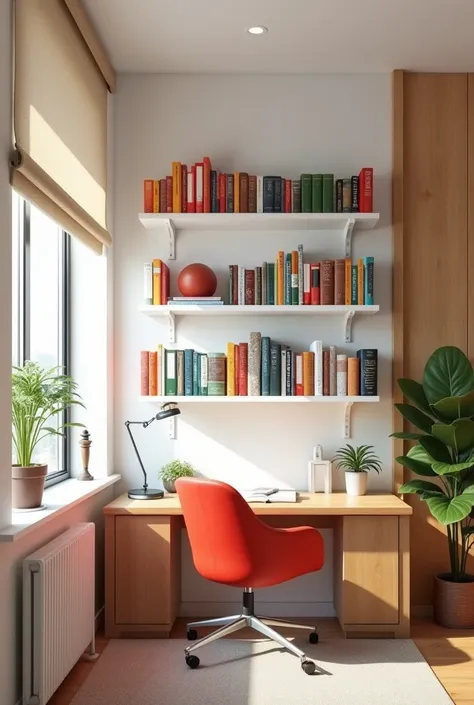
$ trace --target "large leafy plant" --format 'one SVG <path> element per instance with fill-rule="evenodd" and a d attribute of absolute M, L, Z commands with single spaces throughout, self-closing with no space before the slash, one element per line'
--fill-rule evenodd
<path fill-rule="evenodd" d="M 65 422 L 54 427 L 52 425 L 58 416 L 75 404 L 84 406 L 77 391 L 77 383 L 69 376 L 62 374 L 60 366 L 45 370 L 35 362 L 26 361 L 23 367 L 13 366 L 12 371 L 12 436 L 17 464 L 23 467 L 31 466 L 34 450 L 42 440 L 50 435 L 56 435 L 63 436 L 65 427 L 70 426 L 84 426 L 80 423 Z"/>
<path fill-rule="evenodd" d="M 438 349 L 431 355 L 425 366 L 421 383 L 408 379 L 399 379 L 398 384 L 404 396 L 410 403 L 394 404 L 402 416 L 416 428 L 416 432 L 393 432 L 392 437 L 416 441 L 407 454 L 397 458 L 397 462 L 406 467 L 419 477 L 403 484 L 398 491 L 402 494 L 415 493 L 426 503 L 433 517 L 447 527 L 450 564 L 450 579 L 457 582 L 466 581 L 466 566 L 469 550 L 474 544 L 473 508 L 474 504 L 474 370 L 469 360 L 461 350 L 455 347 L 447 346 Z"/>

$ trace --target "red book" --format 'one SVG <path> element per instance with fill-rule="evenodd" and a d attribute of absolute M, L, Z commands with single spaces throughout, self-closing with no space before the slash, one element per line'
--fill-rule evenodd
<path fill-rule="evenodd" d="M 167 213 L 167 184 L 166 179 L 160 179 L 159 183 L 160 205 L 160 213 Z"/>
<path fill-rule="evenodd" d="M 239 386 L 240 372 L 239 362 L 240 358 L 239 345 L 236 345 L 235 347 L 234 358 L 235 356 L 234 364 L 235 386 L 235 396 L 239 396 L 239 392 L 240 384 Z"/>
<path fill-rule="evenodd" d="M 285 208 L 284 206 L 284 211 L 288 213 L 292 212 L 292 182 L 290 178 L 285 180 L 284 202 Z"/>
<path fill-rule="evenodd" d="M 140 355 L 141 367 L 140 371 L 141 381 L 141 396 L 149 396 L 149 351 L 141 351 Z"/>
<path fill-rule="evenodd" d="M 359 174 L 359 212 L 369 213 L 373 212 L 373 168 L 362 168 Z"/>
<path fill-rule="evenodd" d="M 239 343 L 239 363 L 238 367 L 239 371 L 239 396 L 248 396 L 248 343 Z"/>
<path fill-rule="evenodd" d="M 203 196 L 204 180 L 203 176 L 204 170 L 204 162 L 195 164 L 195 194 L 196 213 L 203 213 Z"/>
<path fill-rule="evenodd" d="M 166 176 L 166 212 L 171 213 L 173 212 L 173 185 L 172 176 Z"/>
<path fill-rule="evenodd" d="M 194 165 L 188 169 L 187 176 L 187 212 L 192 213 L 196 212 L 196 194 L 195 187 L 196 173 L 196 169 Z"/>
<path fill-rule="evenodd" d="M 255 305 L 255 270 L 245 269 L 245 305 Z"/>
<path fill-rule="evenodd" d="M 232 265 L 233 277 L 232 295 L 232 299 L 231 304 L 234 305 L 238 305 L 239 295 L 238 269 L 238 265 Z"/>
<path fill-rule="evenodd" d="M 320 263 L 315 263 L 310 265 L 310 305 L 320 305 Z"/>
<path fill-rule="evenodd" d="M 304 396 L 303 375 L 303 358 L 302 353 L 297 353 L 295 356 L 295 364 L 296 368 L 295 373 L 295 396 Z"/>
<path fill-rule="evenodd" d="M 166 305 L 170 296 L 170 271 L 168 266 L 163 260 L 161 263 L 161 303 Z"/>
<path fill-rule="evenodd" d="M 181 164 L 181 212 L 186 214 L 187 210 L 187 167 L 185 164 Z"/>
<path fill-rule="evenodd" d="M 204 157 L 203 160 L 203 213 L 211 213 L 211 162 L 209 157 Z"/>
<path fill-rule="evenodd" d="M 227 176 L 223 173 L 219 173 L 218 178 L 218 194 L 219 212 L 224 213 L 226 212 L 226 186 Z"/>

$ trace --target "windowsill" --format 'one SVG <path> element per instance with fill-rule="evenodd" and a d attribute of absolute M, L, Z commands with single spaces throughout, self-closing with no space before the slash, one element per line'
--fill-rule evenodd
<path fill-rule="evenodd" d="M 96 494 L 102 490 L 118 482 L 121 477 L 118 473 L 110 476 L 90 481 L 80 482 L 75 479 L 69 479 L 45 489 L 43 499 L 44 509 L 30 512 L 22 512 L 12 511 L 12 524 L 0 530 L 0 542 L 13 542 L 33 531 L 40 525 L 45 524 L 71 508 Z"/>

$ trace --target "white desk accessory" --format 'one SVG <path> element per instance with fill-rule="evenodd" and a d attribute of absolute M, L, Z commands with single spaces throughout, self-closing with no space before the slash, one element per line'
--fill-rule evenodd
<path fill-rule="evenodd" d="M 313 446 L 313 458 L 309 461 L 308 468 L 308 492 L 323 492 L 327 494 L 332 493 L 332 465 L 331 461 L 323 459 L 322 445 Z"/>

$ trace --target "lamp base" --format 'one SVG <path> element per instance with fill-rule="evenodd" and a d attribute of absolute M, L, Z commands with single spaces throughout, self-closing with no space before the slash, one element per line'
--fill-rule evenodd
<path fill-rule="evenodd" d="M 164 496 L 164 491 L 156 489 L 149 489 L 145 490 L 143 489 L 133 489 L 128 492 L 128 498 L 135 500 L 151 500 L 162 499 Z"/>

